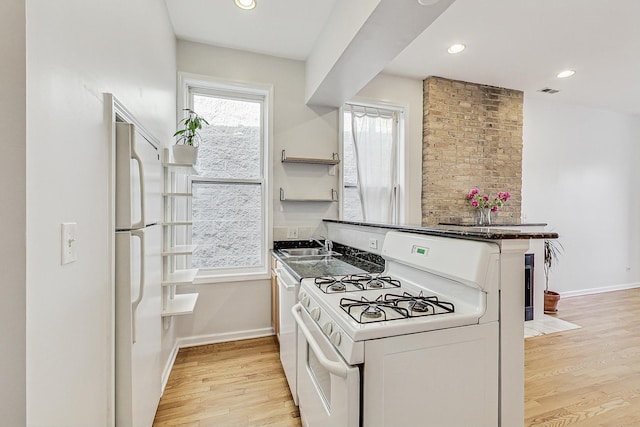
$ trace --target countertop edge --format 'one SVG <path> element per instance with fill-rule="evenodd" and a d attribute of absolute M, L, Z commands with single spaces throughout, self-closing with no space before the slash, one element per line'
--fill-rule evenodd
<path fill-rule="evenodd" d="M 522 231 L 505 229 L 504 226 L 480 228 L 465 226 L 450 226 L 452 225 L 427 227 L 395 225 L 391 224 L 360 222 L 329 219 L 323 219 L 323 222 L 379 228 L 400 231 L 404 231 L 419 234 L 475 240 L 505 240 L 522 239 L 526 240 L 531 239 L 556 239 L 560 236 L 556 232 L 544 231 Z"/>

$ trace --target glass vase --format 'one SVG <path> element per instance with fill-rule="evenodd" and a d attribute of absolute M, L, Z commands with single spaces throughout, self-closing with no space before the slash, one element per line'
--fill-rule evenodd
<path fill-rule="evenodd" d="M 475 223 L 477 225 L 483 226 L 487 225 L 491 225 L 491 208 L 479 208 L 478 210 L 477 208 Z"/>

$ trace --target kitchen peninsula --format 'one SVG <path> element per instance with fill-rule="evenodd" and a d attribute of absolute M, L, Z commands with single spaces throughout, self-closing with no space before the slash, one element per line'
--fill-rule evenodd
<path fill-rule="evenodd" d="M 524 417 L 524 342 L 523 337 L 524 283 L 524 255 L 530 248 L 530 244 L 539 239 L 558 239 L 558 233 L 541 230 L 523 231 L 501 227 L 473 227 L 449 225 L 442 225 L 431 227 L 405 226 L 324 219 L 327 230 L 327 235 L 330 240 L 362 250 L 380 254 L 388 232 L 402 232 L 439 238 L 457 239 L 487 242 L 496 245 L 499 261 L 496 277 L 486 279 L 497 284 L 500 293 L 499 308 L 499 391 L 500 425 L 512 427 L 522 426 Z M 415 250 L 428 256 L 429 248 L 419 247 Z"/>
<path fill-rule="evenodd" d="M 335 228 L 330 224 L 351 226 L 373 229 L 402 231 L 406 232 L 429 235 L 474 240 L 504 240 L 521 239 L 525 240 L 534 239 L 557 239 L 559 233 L 543 230 L 522 231 L 523 225 L 512 225 L 514 226 L 495 224 L 497 225 L 483 226 L 444 224 L 427 227 L 361 222 L 324 219 L 324 220 L 328 228 Z"/>

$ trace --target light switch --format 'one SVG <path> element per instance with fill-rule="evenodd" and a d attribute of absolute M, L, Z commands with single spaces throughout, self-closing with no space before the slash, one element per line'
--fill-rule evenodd
<path fill-rule="evenodd" d="M 77 232 L 77 223 L 62 223 L 61 232 L 61 261 L 62 265 L 67 264 L 73 262 L 77 260 L 77 244 L 76 240 Z"/>

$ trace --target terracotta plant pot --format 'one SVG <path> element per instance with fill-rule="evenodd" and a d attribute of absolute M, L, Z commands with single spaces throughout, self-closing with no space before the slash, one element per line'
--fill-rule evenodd
<path fill-rule="evenodd" d="M 544 313 L 549 314 L 555 314 L 557 311 L 557 306 L 560 299 L 560 294 L 556 292 L 552 291 L 544 291 Z"/>

